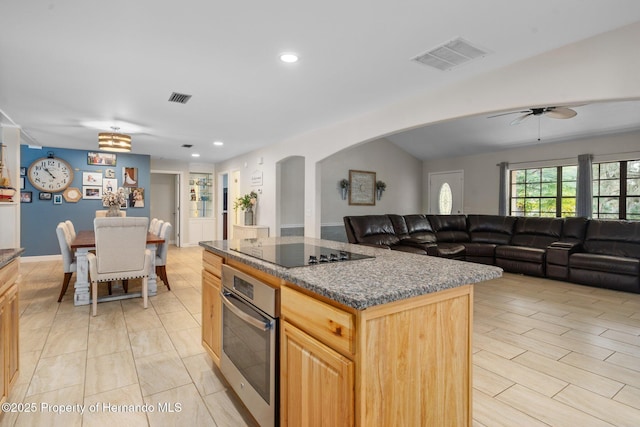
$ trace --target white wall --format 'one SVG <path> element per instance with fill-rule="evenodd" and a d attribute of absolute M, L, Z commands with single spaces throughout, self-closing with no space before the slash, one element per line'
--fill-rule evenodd
<path fill-rule="evenodd" d="M 250 190 L 248 180 L 257 156 L 263 158 L 264 190 L 261 199 L 261 223 L 274 228 L 276 223 L 276 202 L 275 179 L 277 162 L 293 155 L 305 156 L 305 235 L 319 238 L 322 215 L 321 197 L 322 191 L 321 175 L 317 163 L 349 146 L 374 140 L 396 132 L 444 120 L 483 113 L 524 108 L 533 105 L 561 105 L 620 99 L 640 99 L 640 58 L 637 54 L 637 42 L 640 38 L 640 22 L 626 27 L 588 39 L 435 91 L 431 91 L 325 128 L 312 130 L 272 146 L 243 155 L 217 165 L 218 170 L 241 170 L 242 190 Z M 474 204 L 465 208 L 468 212 L 478 209 L 484 204 Z M 465 181 L 470 182 L 471 178 L 465 177 Z"/>
<path fill-rule="evenodd" d="M 464 170 L 464 212 L 482 214 L 498 214 L 499 162 L 507 161 L 512 169 L 519 169 L 529 167 L 554 166 L 577 164 L 577 155 L 582 154 L 594 154 L 594 162 L 613 160 L 623 160 L 640 159 L 640 131 L 635 132 L 595 137 L 557 143 L 536 144 L 525 147 L 497 152 L 470 156 L 465 156 L 427 161 L 423 162 L 423 181 L 424 189 L 428 188 L 428 173 L 459 169 Z M 428 209 L 428 197 L 424 198 L 424 211 Z"/>
<path fill-rule="evenodd" d="M 420 213 L 422 204 L 422 162 L 390 142 L 383 138 L 368 143 L 345 149 L 323 160 L 318 164 L 321 171 L 322 207 L 322 225 L 339 225 L 343 223 L 343 217 L 347 215 L 360 215 L 394 213 Z M 349 169 L 376 172 L 376 180 L 384 181 L 388 186 L 380 201 L 376 200 L 375 206 L 349 206 L 348 200 L 342 200 L 338 182 L 342 179 L 349 179 Z"/>
<path fill-rule="evenodd" d="M 169 174 L 151 173 L 151 184 L 150 188 L 151 192 L 150 205 L 150 217 L 161 219 L 170 222 L 173 226 L 171 234 L 168 239 L 172 242 L 175 241 L 176 217 L 176 212 L 175 175 Z"/>
<path fill-rule="evenodd" d="M 285 160 L 280 165 L 281 169 L 280 176 L 280 186 L 281 196 L 280 194 L 281 227 L 302 227 L 304 224 L 304 158 L 296 156 Z"/>

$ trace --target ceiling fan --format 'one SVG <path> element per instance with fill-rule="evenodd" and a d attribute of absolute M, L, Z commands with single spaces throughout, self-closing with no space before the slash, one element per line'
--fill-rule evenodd
<path fill-rule="evenodd" d="M 568 119 L 576 116 L 577 112 L 569 107 L 563 106 L 552 106 L 548 107 L 532 108 L 526 110 L 516 111 L 498 114 L 491 116 L 487 117 L 490 118 L 513 114 L 522 114 L 512 121 L 509 125 L 516 125 L 532 116 L 540 116 L 545 115 L 551 118 L 560 119 Z"/>

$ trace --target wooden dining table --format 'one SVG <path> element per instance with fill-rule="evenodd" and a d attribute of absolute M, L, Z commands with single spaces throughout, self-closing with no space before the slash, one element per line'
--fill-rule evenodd
<path fill-rule="evenodd" d="M 77 273 L 74 296 L 74 305 L 89 305 L 91 302 L 90 296 L 89 269 L 87 255 L 89 251 L 95 249 L 95 234 L 94 230 L 80 230 L 77 234 L 70 246 L 75 251 L 77 266 Z M 151 252 L 151 263 L 148 280 L 148 295 L 153 296 L 157 294 L 157 285 L 155 269 L 155 263 L 157 246 L 165 241 L 165 240 L 155 234 L 147 232 L 146 246 Z M 139 292 L 108 296 L 99 298 L 100 302 L 137 297 L 141 295 Z"/>

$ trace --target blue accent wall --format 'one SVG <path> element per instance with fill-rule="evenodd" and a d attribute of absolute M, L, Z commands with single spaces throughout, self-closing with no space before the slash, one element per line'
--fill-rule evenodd
<path fill-rule="evenodd" d="M 75 203 L 68 203 L 63 199 L 61 205 L 54 205 L 52 200 L 39 200 L 39 191 L 34 188 L 25 175 L 25 187 L 23 191 L 32 191 L 32 203 L 21 203 L 21 246 L 25 248 L 24 256 L 36 256 L 61 254 L 55 230 L 58 223 L 67 220 L 71 220 L 76 230 L 93 229 L 93 222 L 96 210 L 104 209 L 101 200 L 93 200 L 81 199 Z M 115 169 L 118 186 L 122 186 L 122 175 L 123 167 L 134 167 L 138 169 L 138 187 L 144 188 L 144 208 L 128 207 L 127 216 L 150 217 L 150 156 L 143 155 L 116 153 L 116 166 L 89 165 L 87 159 L 89 150 L 77 150 L 47 147 L 40 149 L 31 149 L 26 145 L 21 145 L 20 166 L 27 170 L 33 161 L 39 158 L 47 157 L 48 152 L 53 152 L 55 157 L 65 160 L 73 167 L 74 177 L 71 187 L 76 187 L 82 191 L 83 172 L 102 172 L 104 178 L 105 169 Z"/>

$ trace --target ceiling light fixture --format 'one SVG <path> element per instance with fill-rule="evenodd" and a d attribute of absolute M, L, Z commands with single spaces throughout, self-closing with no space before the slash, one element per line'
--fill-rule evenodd
<path fill-rule="evenodd" d="M 117 131 L 121 128 L 117 127 L 112 127 L 113 132 L 109 132 L 99 133 L 98 137 L 99 147 L 100 150 L 116 152 L 130 152 L 132 147 L 131 140 L 131 136 L 125 134 L 117 133 Z"/>
<path fill-rule="evenodd" d="M 192 157 L 200 157 L 200 154 L 196 153 L 192 153 Z"/>
<path fill-rule="evenodd" d="M 280 55 L 280 59 L 282 62 L 289 63 L 293 63 L 298 62 L 299 58 L 297 54 L 288 52 L 289 53 L 283 53 Z"/>
<path fill-rule="evenodd" d="M 222 146 L 225 144 L 221 141 L 214 141 L 213 144 L 215 146 Z"/>

